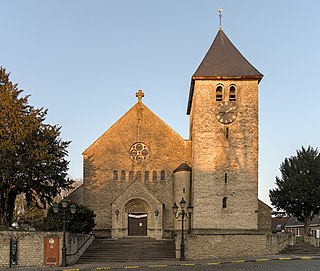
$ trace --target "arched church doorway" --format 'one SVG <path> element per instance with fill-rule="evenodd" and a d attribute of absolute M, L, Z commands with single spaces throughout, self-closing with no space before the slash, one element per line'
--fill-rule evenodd
<path fill-rule="evenodd" d="M 144 200 L 137 198 L 130 200 L 125 206 L 126 213 L 128 214 L 128 236 L 147 236 L 148 222 L 148 215 L 150 212 L 150 206 Z"/>

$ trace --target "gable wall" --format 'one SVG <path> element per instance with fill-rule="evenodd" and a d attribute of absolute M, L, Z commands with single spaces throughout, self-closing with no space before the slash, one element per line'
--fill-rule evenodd
<path fill-rule="evenodd" d="M 173 218 L 171 209 L 173 200 L 173 170 L 179 166 L 183 162 L 190 164 L 191 150 L 191 146 L 190 142 L 184 140 L 146 107 L 142 104 L 138 103 L 130 110 L 114 125 L 84 152 L 84 183 L 83 187 L 84 199 L 84 203 L 94 210 L 97 216 L 96 219 L 97 229 L 111 229 L 112 221 L 111 204 L 122 191 L 132 182 L 129 178 L 129 171 L 134 171 L 134 181 L 137 177 L 137 172 L 141 170 L 141 181 L 149 191 L 165 205 L 163 229 L 172 229 L 172 222 Z M 148 146 L 149 151 L 149 155 L 145 161 L 141 163 L 137 163 L 130 158 L 129 153 L 130 147 L 137 142 L 142 142 Z M 123 169 L 126 173 L 126 179 L 121 181 L 121 172 Z M 145 171 L 150 171 L 149 181 L 144 180 L 145 175 Z M 118 170 L 118 180 L 113 180 L 113 172 Z M 152 180 L 152 172 L 157 170 L 157 180 Z M 160 171 L 165 171 L 165 180 L 160 180 Z"/>

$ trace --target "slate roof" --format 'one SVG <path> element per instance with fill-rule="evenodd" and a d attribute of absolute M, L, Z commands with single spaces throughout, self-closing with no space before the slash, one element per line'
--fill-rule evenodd
<path fill-rule="evenodd" d="M 191 107 L 192 101 L 194 84 L 194 80 L 213 79 L 240 79 L 247 78 L 256 79 L 260 81 L 263 76 L 255 67 L 251 65 L 248 61 L 232 43 L 223 31 L 224 30 L 220 29 L 217 34 L 212 44 L 204 58 L 194 74 L 192 75 L 190 90 L 187 114 L 190 114 Z"/>
<path fill-rule="evenodd" d="M 244 76 L 255 77 L 261 79 L 263 75 L 253 66 L 246 59 L 232 43 L 223 31 L 224 30 L 219 30 L 212 44 L 204 58 L 196 71 L 192 77 L 217 77 L 226 76 L 230 77 L 237 76 Z"/>
<path fill-rule="evenodd" d="M 295 227 L 300 228 L 304 226 L 302 222 L 298 221 L 298 218 L 296 217 L 273 217 L 272 220 L 272 231 L 275 232 L 280 232 L 286 228 L 291 228 Z M 317 214 L 316 216 L 314 216 L 311 222 L 310 226 L 316 226 L 320 225 L 320 218 Z"/>
<path fill-rule="evenodd" d="M 285 227 L 288 221 L 289 217 L 273 217 L 272 220 L 272 232 L 280 232 L 286 229 L 285 228 Z"/>
<path fill-rule="evenodd" d="M 286 225 L 286 227 L 299 227 L 303 226 L 303 223 L 299 221 L 297 217 L 289 217 L 288 221 Z M 320 219 L 318 215 L 316 215 L 316 217 L 315 215 L 311 221 L 311 224 L 309 224 L 314 226 L 316 225 L 320 225 Z"/>
<path fill-rule="evenodd" d="M 192 169 L 191 168 L 188 164 L 184 163 L 180 164 L 173 172 L 175 173 L 181 171 L 187 171 L 191 172 Z"/>

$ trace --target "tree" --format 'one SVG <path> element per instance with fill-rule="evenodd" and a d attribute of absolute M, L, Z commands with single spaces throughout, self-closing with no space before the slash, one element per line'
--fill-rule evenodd
<path fill-rule="evenodd" d="M 32 203 L 27 205 L 26 203 L 24 194 L 21 194 L 17 196 L 15 203 L 15 208 L 14 212 L 13 217 L 14 222 L 18 225 L 19 229 L 27 229 L 34 228 L 36 224 L 37 224 L 43 220 L 43 219 L 46 215 L 46 210 L 38 208 L 37 208 L 33 202 Z"/>
<path fill-rule="evenodd" d="M 283 210 L 288 215 L 297 217 L 300 222 L 304 223 L 304 237 L 310 232 L 310 222 L 315 215 L 319 214 L 320 208 L 320 157 L 318 149 L 315 149 L 309 146 L 306 150 L 303 146 L 301 150 L 297 150 L 297 155 L 285 159 L 280 166 L 281 178 L 276 177 L 276 182 L 277 188 L 269 191 L 270 199 L 273 206 L 279 211 Z"/>
<path fill-rule="evenodd" d="M 73 203 L 76 207 L 76 212 L 72 215 L 69 211 L 68 213 L 69 208 L 72 203 L 70 201 L 67 208 L 66 208 L 68 219 L 67 218 L 68 223 L 66 223 L 66 230 L 71 232 L 78 233 L 90 233 L 95 225 L 94 219 L 96 215 L 95 215 L 93 211 L 87 207 Z M 59 212 L 54 214 L 52 206 L 48 210 L 47 217 L 45 217 L 43 222 L 42 229 L 50 231 L 62 231 L 62 223 L 63 219 L 62 210 L 62 206 L 59 202 Z"/>
<path fill-rule="evenodd" d="M 61 140 L 60 135 L 60 131 L 61 127 L 44 123 L 47 112 L 48 111 L 42 108 L 38 109 L 28 104 L 28 96 L 19 97 L 23 90 L 19 90 L 17 84 L 13 84 L 9 79 L 9 75 L 4 68 L 0 67 L 0 178 L 0 224 L 8 226 L 12 223 L 15 202 L 17 195 L 24 193 L 27 204 L 33 203 L 40 208 L 44 208 L 48 203 L 52 203 L 52 199 L 61 192 L 62 189 L 68 189 L 73 182 L 67 178 L 68 162 L 65 158 L 68 155 L 67 148 L 70 142 Z"/>
<path fill-rule="evenodd" d="M 54 201 L 57 202 L 61 201 L 62 199 L 67 197 L 83 184 L 83 179 L 81 178 L 71 178 L 73 181 L 72 186 L 69 188 L 61 191 L 61 192 L 58 196 L 54 198 Z"/>

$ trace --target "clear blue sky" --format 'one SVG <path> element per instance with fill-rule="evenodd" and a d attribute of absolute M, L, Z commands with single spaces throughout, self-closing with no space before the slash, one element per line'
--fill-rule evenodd
<path fill-rule="evenodd" d="M 135 92 L 141 88 L 145 93 L 144 103 L 184 138 L 188 138 L 188 118 L 186 108 L 191 77 L 210 46 L 219 28 L 218 7 L 223 7 L 223 30 L 242 53 L 264 76 L 259 88 L 260 132 L 259 188 L 259 197 L 269 204 L 268 190 L 273 187 L 275 178 L 279 173 L 279 166 L 285 157 L 292 156 L 301 145 L 319 147 L 320 83 L 320 30 L 320 1 L 274 0 L 263 1 L 251 0 L 192 0 L 163 0 L 159 1 L 141 0 L 54 0 L 0 0 L 1 18 L 0 64 L 11 72 L 11 78 L 27 94 L 31 94 L 29 101 L 33 106 L 49 108 L 47 123 L 62 125 L 62 139 L 72 141 L 69 151 L 70 167 L 69 173 L 74 179 L 82 176 L 82 152 L 129 109 L 136 101 Z"/>

